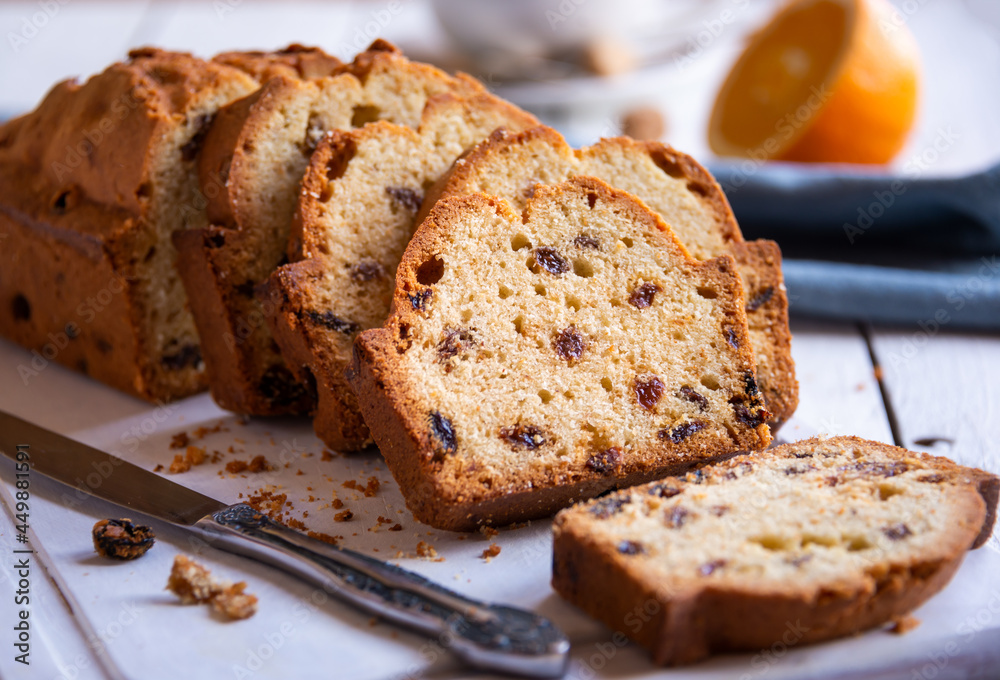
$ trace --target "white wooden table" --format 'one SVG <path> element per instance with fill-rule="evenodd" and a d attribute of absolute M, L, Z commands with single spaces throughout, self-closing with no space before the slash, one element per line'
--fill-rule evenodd
<path fill-rule="evenodd" d="M 375 454 L 326 459 L 306 420 L 286 419 L 245 424 L 215 407 L 206 395 L 155 409 L 53 364 L 24 380 L 17 367 L 31 364 L 31 353 L 0 340 L 0 408 L 150 467 L 170 463 L 172 435 L 222 423 L 222 429 L 192 443 L 224 452 L 223 462 L 263 454 L 279 468 L 260 475 L 227 475 L 212 463 L 173 478 L 230 503 L 263 486 L 285 493 L 295 506 L 289 513 L 316 531 L 343 536 L 342 544 L 387 559 L 415 552 L 419 540 L 433 545 L 444 561 L 403 557 L 395 561 L 474 597 L 533 608 L 554 619 L 574 641 L 571 677 L 844 677 L 862 672 L 876 678 L 1000 677 L 1000 542 L 995 534 L 986 548 L 969 555 L 954 584 L 915 613 L 925 623 L 903 637 L 880 632 L 810 648 L 721 658 L 681 671 L 653 669 L 642 649 L 614 646 L 609 632 L 557 598 L 549 586 L 550 539 L 547 521 L 500 533 L 496 540 L 503 552 L 489 563 L 478 557 L 489 544 L 485 536 L 460 536 L 419 526 L 405 510 L 396 485 Z M 271 569 L 191 543 L 182 531 L 158 524 L 158 546 L 135 563 L 110 563 L 94 556 L 88 531 L 96 519 L 121 515 L 112 505 L 75 496 L 39 477 L 31 482 L 31 667 L 13 662 L 11 606 L 18 584 L 11 557 L 16 547 L 11 510 L 11 468 L 0 460 L 0 603 L 0 678 L 245 678 L 398 678 L 416 674 L 443 680 L 466 675 L 439 647 L 376 622 Z M 964 333 L 950 328 L 872 328 L 797 319 L 793 302 L 793 350 L 802 392 L 796 421 L 821 433 L 857 435 L 943 455 L 1000 473 L 1000 335 Z M 318 44 L 347 57 L 357 34 L 386 3 L 310 4 L 277 10 L 237 0 L 211 4 L 83 3 L 18 2 L 0 6 L 0 111 L 11 113 L 30 109 L 52 82 L 67 75 L 98 71 L 133 46 L 148 43 L 210 54 L 223 49 L 278 46 L 293 41 Z M 971 53 L 1000 60 L 1000 47 L 967 16 L 941 1 L 922 3 L 908 19 L 926 51 L 928 102 L 909 153 L 917 153 L 942 122 L 957 121 L 963 135 L 934 171 L 945 173 L 977 166 L 1000 155 L 995 111 L 967 105 L 976 73 L 956 66 Z M 260 613 L 245 622 L 223 623 L 204 608 L 181 607 L 162 588 L 175 553 L 193 554 L 222 577 L 245 581 L 260 598 Z M 694 121 L 703 120 L 705 103 L 682 107 L 666 101 L 674 126 L 670 142 L 697 155 L 705 148 Z M 416 1 L 404 3 L 381 33 L 400 42 L 426 40 L 427 7 Z M 379 493 L 369 498 L 342 486 L 347 479 L 364 483 L 372 475 L 383 482 Z M 340 498 L 356 515 L 350 523 L 333 522 L 332 498 Z M 30 34 L 25 21 L 38 29 L 15 49 L 8 33 Z M 387 532 L 379 516 L 403 524 L 402 532 Z M 993 81 L 980 96 L 999 98 Z"/>

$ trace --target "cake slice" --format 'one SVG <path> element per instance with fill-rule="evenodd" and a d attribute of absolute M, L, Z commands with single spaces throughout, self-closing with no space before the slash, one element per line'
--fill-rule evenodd
<path fill-rule="evenodd" d="M 958 568 L 966 551 L 986 543 L 994 527 L 999 481 L 995 475 L 936 457 L 853 437 L 814 438 L 777 447 L 752 457 L 742 456 L 690 472 L 685 476 L 618 492 L 559 513 L 554 526 L 553 588 L 562 596 L 616 631 L 621 631 L 651 651 L 656 663 L 670 665 L 692 663 L 714 652 L 771 649 L 773 644 L 807 644 L 861 632 L 905 615 L 944 587 Z M 644 612 L 646 625 L 635 626 L 635 612 Z"/>
<path fill-rule="evenodd" d="M 257 81 L 240 69 L 178 53 L 143 47 L 82 84 L 70 80 L 58 83 L 35 110 L 0 127 L 0 232 L 7 236 L 0 248 L 0 333 L 38 353 L 38 358 L 20 366 L 20 377 L 27 383 L 52 360 L 62 363 L 139 397 L 160 403 L 205 389 L 198 337 L 174 265 L 175 253 L 169 237 L 174 230 L 204 226 L 204 202 L 198 190 L 195 161 L 205 126 L 219 107 L 258 88 Z"/>
<path fill-rule="evenodd" d="M 416 519 L 441 529 L 464 530 L 544 516 L 579 499 L 686 470 L 694 464 L 764 448 L 770 441 L 748 341 L 741 283 L 730 255 L 698 263 L 662 221 L 632 196 L 591 178 L 577 178 L 559 185 L 538 187 L 520 215 L 504 200 L 478 193 L 437 203 L 409 243 L 398 270 L 392 312 L 383 327 L 362 332 L 355 341 L 353 362 L 347 376 L 357 395 L 365 419 Z"/>
<path fill-rule="evenodd" d="M 389 312 L 398 263 L 418 223 L 414 220 L 427 187 L 433 184 L 461 153 L 501 126 L 518 130 L 538 124 L 532 116 L 485 92 L 465 99 L 447 92 L 429 99 L 417 130 L 381 121 L 350 132 L 335 132 L 320 142 L 304 178 L 298 210 L 289 242 L 290 264 L 277 268 L 264 292 L 270 325 L 283 356 L 301 379 L 314 378 L 318 400 L 313 426 L 318 436 L 333 449 L 356 449 L 370 443 L 370 436 L 344 374 L 351 361 L 353 339 L 360 330 L 381 326 Z"/>
<path fill-rule="evenodd" d="M 178 235 L 176 243 L 180 256 L 178 264 L 201 337 L 211 392 L 216 402 L 226 409 L 255 416 L 312 412 L 316 401 L 310 380 L 295 378 L 283 359 L 264 320 L 272 303 L 255 299 L 254 290 L 284 261 L 299 185 L 317 142 L 329 131 L 359 127 L 370 121 L 386 120 L 399 125 L 416 127 L 429 96 L 449 92 L 471 97 L 485 92 L 480 84 L 467 76 L 453 77 L 431 66 L 407 61 L 396 48 L 380 40 L 327 78 L 275 77 L 255 93 L 222 109 L 207 132 L 200 164 L 200 185 L 208 201 L 208 227 Z"/>
<path fill-rule="evenodd" d="M 798 403 L 798 388 L 791 352 L 786 295 L 781 270 L 781 252 L 774 241 L 745 242 L 722 190 L 706 170 L 688 156 L 658 142 L 639 142 L 626 138 L 603 139 L 593 146 L 574 151 L 559 133 L 545 126 L 519 132 L 499 131 L 463 158 L 433 191 L 432 199 L 482 192 L 504 198 L 519 212 L 536 184 L 554 184 L 574 176 L 595 176 L 638 197 L 669 225 L 695 258 L 706 259 L 727 253 L 736 259 L 746 294 L 746 311 L 756 360 L 759 385 L 767 407 L 774 417 L 770 424 L 773 431 L 792 415 Z"/>

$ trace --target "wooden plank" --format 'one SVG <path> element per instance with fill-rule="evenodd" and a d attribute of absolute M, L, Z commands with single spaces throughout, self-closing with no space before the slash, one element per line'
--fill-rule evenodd
<path fill-rule="evenodd" d="M 792 327 L 793 340 L 792 351 L 800 387 L 800 403 L 794 418 L 811 426 L 821 433 L 851 435 L 892 443 L 892 438 L 866 342 L 856 327 L 841 323 L 793 320 Z"/>
<path fill-rule="evenodd" d="M 1000 456 L 995 447 L 1000 438 L 1000 337 L 994 335 L 952 332 L 942 329 L 934 321 L 912 330 L 892 329 L 874 329 L 873 344 L 896 416 L 903 443 L 908 447 L 950 457 L 964 464 L 1000 471 Z"/>

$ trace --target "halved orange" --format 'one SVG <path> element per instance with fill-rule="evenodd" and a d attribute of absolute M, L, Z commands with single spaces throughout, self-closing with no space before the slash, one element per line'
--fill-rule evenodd
<path fill-rule="evenodd" d="M 916 114 L 920 74 L 918 51 L 915 39 L 887 0 L 798 0 L 787 5 L 761 30 L 755 34 L 728 76 L 716 98 L 709 126 L 709 144 L 718 155 L 812 162 L 887 163 L 903 146 Z"/>

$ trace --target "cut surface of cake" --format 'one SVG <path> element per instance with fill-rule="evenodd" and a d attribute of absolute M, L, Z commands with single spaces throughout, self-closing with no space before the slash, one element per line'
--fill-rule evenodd
<path fill-rule="evenodd" d="M 293 370 L 316 381 L 318 402 L 314 419 L 315 431 L 326 444 L 336 449 L 358 449 L 370 442 L 370 437 L 344 373 L 351 361 L 353 341 L 358 332 L 381 325 L 390 311 L 398 263 L 417 225 L 415 218 L 426 191 L 464 150 L 482 140 L 500 126 L 518 129 L 536 125 L 535 118 L 485 92 L 467 98 L 448 93 L 430 97 L 416 129 L 381 121 L 356 130 L 333 133 L 320 142 L 303 181 L 298 210 L 289 241 L 289 264 L 276 269 L 263 295 L 274 337 Z"/>
<path fill-rule="evenodd" d="M 486 92 L 480 84 L 467 76 L 451 76 L 436 68 L 407 60 L 395 47 L 380 40 L 328 77 L 300 78 L 281 72 L 259 91 L 220 110 L 207 133 L 199 166 L 201 189 L 208 198 L 209 227 L 178 235 L 179 266 L 203 343 L 210 388 L 215 401 L 226 409 L 252 415 L 306 414 L 316 407 L 311 378 L 284 361 L 265 320 L 275 301 L 255 297 L 255 288 L 286 260 L 289 233 L 298 200 L 300 184 L 317 143 L 329 131 L 351 129 L 378 120 L 416 128 L 428 98 L 443 92 L 472 97 Z M 314 58 L 298 69 L 305 75 L 317 73 Z"/>
<path fill-rule="evenodd" d="M 690 664 L 714 652 L 769 650 L 774 643 L 807 644 L 863 631 L 902 617 L 945 586 L 970 548 L 982 546 L 992 533 L 997 503 L 998 477 L 942 458 L 851 437 L 809 439 L 700 468 L 681 477 L 620 491 L 561 512 L 554 524 L 553 586 L 559 594 L 614 630 L 622 631 L 650 650 L 657 664 Z M 645 627 L 628 626 L 630 611 L 655 611 Z M 795 627 L 794 640 L 787 639 L 790 623 Z"/>
<path fill-rule="evenodd" d="M 593 145 L 574 151 L 557 131 L 543 126 L 520 132 L 500 130 L 460 160 L 432 192 L 433 199 L 479 192 L 502 197 L 518 212 L 538 184 L 554 184 L 576 176 L 593 176 L 638 197 L 668 224 L 696 259 L 706 259 L 728 253 L 736 259 L 746 294 L 746 312 L 757 363 L 758 382 L 767 407 L 773 416 L 770 426 L 775 430 L 793 414 L 798 402 L 798 387 L 792 358 L 786 295 L 781 270 L 781 254 L 776 242 L 764 240 L 745 242 L 721 188 L 704 168 L 687 155 L 658 142 L 640 142 L 624 137 L 604 139 Z"/>
<path fill-rule="evenodd" d="M 439 202 L 418 229 L 399 266 L 392 312 L 383 327 L 362 332 L 355 343 L 349 379 L 374 437 L 416 518 L 440 528 L 464 530 L 544 516 L 579 499 L 684 470 L 700 462 L 764 448 L 770 441 L 765 412 L 756 384 L 739 277 L 730 256 L 696 262 L 661 220 L 633 197 L 593 178 L 578 178 L 559 185 L 538 187 L 520 215 L 503 200 L 480 193 Z"/>

